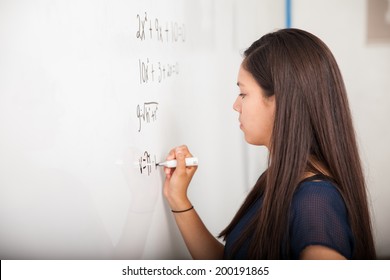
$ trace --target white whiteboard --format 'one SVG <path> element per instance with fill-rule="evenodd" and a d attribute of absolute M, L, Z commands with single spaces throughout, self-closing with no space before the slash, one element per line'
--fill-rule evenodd
<path fill-rule="evenodd" d="M 238 116 L 231 108 L 237 93 L 235 83 L 243 49 L 262 34 L 283 26 L 283 4 L 272 1 L 194 1 L 56 0 L 0 0 L 0 259 L 157 259 L 190 258 L 162 195 L 163 171 L 144 164 L 164 159 L 171 148 L 186 143 L 201 162 L 190 188 L 190 199 L 212 233 L 216 235 L 228 224 L 249 187 L 248 171 L 245 162 L 247 152 L 238 125 Z"/>

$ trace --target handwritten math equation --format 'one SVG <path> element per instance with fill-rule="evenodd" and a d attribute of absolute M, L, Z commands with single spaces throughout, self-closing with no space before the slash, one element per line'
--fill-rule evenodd
<path fill-rule="evenodd" d="M 164 57 L 164 59 L 154 59 L 152 54 L 138 57 L 138 65 L 133 65 L 135 71 L 138 67 L 138 76 L 141 87 L 140 91 L 149 94 L 148 85 L 154 90 L 154 85 L 158 85 L 160 91 L 164 92 L 164 86 L 166 89 L 169 80 L 173 80 L 180 75 L 179 63 L 182 68 L 177 58 L 177 53 L 171 51 L 177 48 L 182 48 L 187 39 L 186 25 L 178 20 L 171 20 L 163 19 L 158 16 L 152 16 L 146 11 L 142 11 L 133 17 L 133 25 L 135 33 L 133 38 L 142 49 L 148 50 L 149 46 L 153 50 L 159 49 L 158 57 Z M 145 127 L 147 128 L 158 121 L 160 107 L 160 103 L 145 97 L 150 100 L 144 100 L 136 105 L 136 110 L 134 111 L 138 125 L 137 129 L 140 137 L 144 137 Z M 135 162 L 141 175 L 151 176 L 158 169 L 157 165 L 156 156 L 152 154 L 146 149 L 141 149 L 146 151 L 143 154 L 135 157 Z M 166 60 L 173 52 L 176 58 Z M 169 50 L 170 54 L 164 53 Z"/>
<path fill-rule="evenodd" d="M 174 76 L 179 75 L 179 62 L 171 63 L 163 63 L 159 61 L 153 62 L 151 59 L 147 58 L 144 60 L 138 59 L 139 65 L 139 78 L 140 84 L 145 84 L 149 82 L 156 82 L 161 83 L 169 78 Z"/>
<path fill-rule="evenodd" d="M 172 43 L 181 42 L 185 42 L 186 40 L 185 24 L 174 21 L 163 21 L 155 16 L 155 18 L 148 16 L 147 12 L 141 15 L 139 14 L 136 15 L 136 23 L 137 25 L 136 38 L 142 41 L 149 40 L 154 40 L 160 42 Z"/>
<path fill-rule="evenodd" d="M 157 162 L 155 154 L 153 157 L 148 151 L 145 151 L 139 158 L 138 160 L 139 168 L 141 174 L 145 174 L 149 176 L 150 176 L 153 171 L 153 170 L 157 170 Z"/>
<path fill-rule="evenodd" d="M 143 124 L 147 124 L 158 121 L 157 120 L 157 114 L 159 103 L 157 102 L 144 102 L 143 105 L 137 105 L 136 113 L 138 118 L 139 122 L 138 132 L 141 132 L 142 126 Z"/>

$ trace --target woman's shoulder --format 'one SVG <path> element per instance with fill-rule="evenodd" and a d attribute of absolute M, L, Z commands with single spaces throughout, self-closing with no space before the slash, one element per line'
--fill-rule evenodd
<path fill-rule="evenodd" d="M 319 179 L 310 180 L 310 177 L 309 180 L 305 180 L 300 183 L 294 195 L 293 200 L 293 206 L 305 205 L 312 203 L 318 207 L 322 205 L 334 206 L 339 204 L 344 206 L 344 202 L 342 196 L 337 187 L 335 183 L 329 179 Z"/>
<path fill-rule="evenodd" d="M 315 180 L 305 180 L 300 183 L 293 197 L 291 204 L 290 213 L 291 221 L 301 223 L 300 222 L 318 225 L 323 223 L 326 221 L 331 222 L 343 223 L 347 222 L 347 208 L 342 196 L 334 182 L 326 178 L 325 179 Z"/>
<path fill-rule="evenodd" d="M 307 180 L 301 183 L 294 195 L 292 202 L 290 221 L 291 244 L 294 258 L 298 258 L 303 249 L 309 245 L 322 245 L 333 249 L 339 252 L 347 258 L 352 258 L 353 238 L 349 224 L 346 206 L 342 197 L 335 183 L 330 180 L 324 179 L 319 180 Z"/>

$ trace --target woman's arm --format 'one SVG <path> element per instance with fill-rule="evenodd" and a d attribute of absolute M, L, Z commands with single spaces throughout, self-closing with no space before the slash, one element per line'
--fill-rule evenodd
<path fill-rule="evenodd" d="M 194 209 L 193 210 L 181 213 L 175 213 L 175 219 L 178 226 L 182 235 L 186 245 L 193 259 L 222 259 L 224 247 L 208 230 L 205 226 L 200 218 Z"/>
<path fill-rule="evenodd" d="M 209 232 L 196 212 L 194 208 L 188 211 L 172 213 L 175 217 L 176 222 L 191 256 L 195 259 L 222 259 L 223 255 L 224 246 Z M 177 166 L 175 169 L 169 168 L 164 168 L 166 175 L 164 186 L 164 195 L 168 202 L 172 210 L 177 211 L 185 210 L 191 208 L 192 205 L 187 196 L 187 190 L 190 182 L 197 168 L 196 166 L 188 167 L 185 166 L 185 158 L 192 156 L 187 147 L 184 145 L 170 151 L 167 160 L 177 159 Z"/>
<path fill-rule="evenodd" d="M 312 246 L 307 246 L 302 252 L 300 258 L 300 259 L 307 260 L 345 260 L 346 258 L 336 251 L 332 249 L 325 246 L 317 245 L 310 245 Z"/>

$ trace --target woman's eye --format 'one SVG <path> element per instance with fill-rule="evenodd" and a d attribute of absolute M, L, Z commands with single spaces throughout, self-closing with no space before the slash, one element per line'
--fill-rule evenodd
<path fill-rule="evenodd" d="M 242 98 L 244 98 L 246 95 L 247 94 L 241 93 L 238 95 Z"/>

